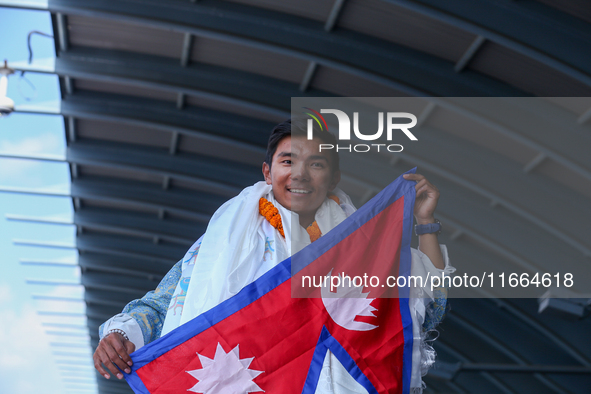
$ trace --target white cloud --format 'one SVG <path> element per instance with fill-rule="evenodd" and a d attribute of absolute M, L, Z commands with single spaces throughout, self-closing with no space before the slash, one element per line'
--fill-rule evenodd
<path fill-rule="evenodd" d="M 61 142 L 58 136 L 54 133 L 47 133 L 33 138 L 26 138 L 20 141 L 16 142 L 5 140 L 0 140 L 0 153 L 17 154 L 36 154 L 40 153 L 53 152 L 60 147 Z M 29 174 L 41 166 L 42 162 L 33 160 L 11 159 L 2 159 L 0 166 L 0 180 L 9 180 L 18 179 L 26 174 Z"/>
<path fill-rule="evenodd" d="M 2 159 L 0 162 L 0 180 L 4 181 L 9 180 L 17 179 L 34 170 L 35 170 L 41 166 L 41 162 L 30 160 L 8 159 Z"/>
<path fill-rule="evenodd" d="M 0 304 L 0 335 L 0 380 L 3 392 L 24 394 L 42 392 L 46 394 L 57 394 L 63 392 L 63 385 L 53 360 L 48 343 L 47 337 L 40 323 L 40 319 L 32 308 L 26 307 L 17 312 L 11 309 L 3 308 L 11 304 Z"/>
<path fill-rule="evenodd" d="M 6 284 L 0 284 L 0 305 L 4 304 L 8 304 L 12 299 L 12 294 L 10 290 L 10 287 Z"/>
<path fill-rule="evenodd" d="M 91 354 L 90 349 L 71 348 L 53 348 L 49 346 L 50 341 L 56 342 L 89 343 L 87 338 L 76 336 L 71 337 L 48 335 L 45 330 L 64 331 L 63 329 L 43 326 L 41 321 L 54 321 L 60 323 L 78 324 L 84 326 L 84 318 L 69 318 L 49 316 L 40 317 L 35 311 L 45 309 L 27 304 L 17 309 L 16 298 L 23 297 L 6 283 L 0 283 L 0 392 L 7 393 L 31 394 L 41 392 L 45 394 L 62 394 L 64 390 L 64 384 L 55 362 L 56 357 L 51 351 L 76 352 L 88 354 L 88 359 L 79 359 L 81 363 L 91 365 Z M 59 286 L 44 294 L 55 296 L 80 297 L 84 293 L 80 286 Z M 61 310 L 68 302 L 57 303 L 51 310 Z M 64 310 L 72 313 L 72 306 Z M 79 330 L 72 330 L 77 333 L 84 332 Z"/>
<path fill-rule="evenodd" d="M 15 142 L 4 140 L 0 141 L 0 152 L 6 153 L 7 152 L 15 154 L 32 154 L 55 151 L 60 145 L 60 141 L 58 137 L 55 133 L 47 133 L 37 137 L 31 138 L 26 138 L 20 141 Z"/>
<path fill-rule="evenodd" d="M 45 191 L 52 191 L 61 192 L 66 191 L 67 193 L 70 189 L 70 185 L 68 181 L 63 183 L 55 184 L 39 188 Z"/>

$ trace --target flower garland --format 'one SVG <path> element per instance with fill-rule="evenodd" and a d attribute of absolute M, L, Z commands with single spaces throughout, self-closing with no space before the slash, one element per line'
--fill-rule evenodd
<path fill-rule="evenodd" d="M 281 235 L 285 238 L 281 217 L 277 208 L 270 202 L 266 198 L 261 197 L 259 201 L 259 213 L 266 218 L 271 225 L 278 230 Z"/>
<path fill-rule="evenodd" d="M 316 221 L 315 221 L 307 227 L 306 230 L 309 235 L 310 239 L 311 242 L 315 242 L 317 240 L 322 236 L 322 234 L 318 225 Z"/>
<path fill-rule="evenodd" d="M 266 218 L 271 225 L 278 230 L 281 235 L 285 238 L 281 217 L 277 208 L 270 202 L 266 198 L 261 197 L 259 201 L 259 213 Z M 313 242 L 320 238 L 322 234 L 316 221 L 315 221 L 311 224 L 310 224 L 306 230 L 310 237 L 311 242 Z M 338 204 L 340 204 L 339 198 L 335 195 L 331 193 L 328 197 L 334 201 Z"/>

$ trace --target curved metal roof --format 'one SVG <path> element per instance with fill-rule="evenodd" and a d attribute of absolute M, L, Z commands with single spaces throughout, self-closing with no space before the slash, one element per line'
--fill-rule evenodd
<path fill-rule="evenodd" d="M 591 145 L 591 5 L 580 0 L 503 2 L 492 0 L 403 0 L 267 1 L 48 0 L 54 24 L 57 58 L 53 69 L 40 70 L 59 74 L 68 143 L 66 159 L 70 164 L 77 237 L 90 333 L 96 346 L 98 325 L 117 312 L 131 299 L 151 289 L 203 231 L 211 214 L 227 199 L 260 178 L 260 169 L 269 130 L 290 115 L 290 97 L 420 97 L 414 102 L 422 124 L 421 147 L 396 156 L 344 161 L 342 186 L 360 205 L 398 174 L 417 164 L 443 193 L 438 212 L 446 226 L 441 238 L 448 246 L 455 265 L 481 272 L 492 266 L 520 272 L 565 267 L 585 275 L 580 268 L 591 261 L 591 155 L 587 154 Z M 539 313 L 534 299 L 453 299 L 453 309 L 442 327 L 443 334 L 435 343 L 441 366 L 426 376 L 427 393 L 551 393 L 586 392 L 591 385 L 591 358 L 590 319 L 570 321 Z M 517 107 L 526 112 L 533 101 L 518 99 L 527 96 L 555 97 L 535 101 L 544 111 L 544 117 L 530 116 L 528 127 L 515 127 L 496 120 L 499 112 L 511 117 Z M 98 379 L 101 394 L 130 392 L 124 383 Z M 507 97 L 488 106 L 452 97 Z"/>

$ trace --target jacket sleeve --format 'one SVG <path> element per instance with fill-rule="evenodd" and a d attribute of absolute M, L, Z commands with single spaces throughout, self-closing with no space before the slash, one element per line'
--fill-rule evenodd
<path fill-rule="evenodd" d="M 155 290 L 149 292 L 140 299 L 133 300 L 124 307 L 122 313 L 116 315 L 104 323 L 99 328 L 99 335 L 101 339 L 111 331 L 115 329 L 123 330 L 131 341 L 136 346 L 136 350 L 160 337 L 164 320 L 166 316 L 172 296 L 180 279 L 182 271 L 182 260 L 174 265 L 161 281 Z"/>

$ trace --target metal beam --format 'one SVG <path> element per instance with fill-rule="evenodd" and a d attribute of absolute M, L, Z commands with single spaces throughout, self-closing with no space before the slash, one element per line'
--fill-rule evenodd
<path fill-rule="evenodd" d="M 164 276 L 169 270 L 171 266 L 158 261 L 152 262 L 140 258 L 118 257 L 110 254 L 84 253 L 79 258 L 80 267 L 94 271 L 115 274 L 120 274 L 144 278 L 153 281 L 158 280 Z"/>
<path fill-rule="evenodd" d="M 133 295 L 128 293 L 118 293 L 87 287 L 85 290 L 84 300 L 89 304 L 103 306 L 114 307 L 120 310 L 131 300 L 134 298 L 140 298 L 147 292 L 143 291 L 139 291 Z"/>
<path fill-rule="evenodd" d="M 103 233 L 118 234 L 145 238 L 148 237 L 157 237 L 163 240 L 186 246 L 190 246 L 195 241 L 191 239 L 162 233 L 157 229 L 153 231 L 149 229 L 144 228 L 137 222 L 133 223 L 125 222 L 123 218 L 117 216 L 114 212 L 111 217 L 95 217 L 101 223 L 81 218 L 76 215 L 76 225 L 83 230 L 86 229 L 98 231 Z M 156 223 L 156 220 L 147 220 L 150 222 Z M 34 220 L 25 220 L 28 221 L 36 221 Z M 157 225 L 152 226 L 157 228 Z M 111 223 L 104 223 L 106 222 L 113 222 Z M 203 226 L 197 225 L 199 227 Z"/>
<path fill-rule="evenodd" d="M 477 122 L 512 140 L 544 155 L 591 182 L 591 159 L 588 154 L 586 147 L 588 140 L 585 136 L 588 129 L 576 123 L 571 113 L 540 98 L 484 98 L 480 100 L 469 100 L 454 98 L 434 98 L 430 99 L 440 106 Z M 556 132 L 557 128 L 568 133 L 572 136 L 566 140 L 561 134 Z M 512 122 L 508 127 L 505 119 L 527 120 L 527 122 Z"/>
<path fill-rule="evenodd" d="M 56 162 L 66 162 L 65 157 L 61 155 L 41 154 L 33 154 L 11 153 L 0 153 L 0 158 L 16 159 L 31 160 L 39 161 Z"/>
<path fill-rule="evenodd" d="M 516 392 L 509 387 L 502 381 L 497 377 L 486 371 L 481 371 L 480 374 L 484 379 L 488 381 L 495 386 L 496 389 L 503 393 L 508 394 L 516 394 Z M 472 361 L 472 360 L 457 351 L 452 347 L 448 345 L 441 339 L 436 342 L 437 348 L 443 348 L 446 352 L 450 354 L 456 359 L 462 362 L 468 363 Z M 429 370 L 433 372 L 433 369 Z"/>
<path fill-rule="evenodd" d="M 473 7 L 468 0 L 457 0 L 442 2 L 435 0 L 381 0 L 439 21 L 465 30 L 525 55 L 562 73 L 586 85 L 591 87 L 591 64 L 579 54 L 586 52 L 591 36 L 589 25 L 573 16 L 562 13 L 555 8 L 536 2 L 500 2 L 492 0 L 479 1 L 478 7 Z"/>
<path fill-rule="evenodd" d="M 78 92 L 62 102 L 61 111 L 62 115 L 85 119 L 104 121 L 110 121 L 187 135 L 207 143 L 217 144 L 220 148 L 233 153 L 244 162 L 251 164 L 259 164 L 264 156 L 268 137 L 267 132 L 274 124 L 228 113 L 191 107 L 179 112 L 173 103 L 157 100 L 109 94 Z M 199 130 L 194 125 L 199 125 Z"/>
<path fill-rule="evenodd" d="M 55 360 L 56 365 L 57 364 L 66 365 L 80 365 L 80 361 L 78 360 Z M 93 365 L 89 363 L 88 365 L 91 366 Z"/>
<path fill-rule="evenodd" d="M 87 288 L 103 291 L 114 291 L 121 295 L 124 293 L 128 294 L 128 301 L 134 297 L 141 298 L 147 292 L 156 288 L 158 282 L 135 277 L 123 277 L 120 275 L 98 272 L 88 271 L 81 276 L 81 284 Z M 112 308 L 116 305 L 101 305 L 103 306 Z"/>
<path fill-rule="evenodd" d="M 64 79 L 64 87 L 67 94 L 73 94 L 74 92 L 74 83 L 73 78 L 69 77 L 70 76 L 65 76 Z M 70 137 L 75 141 L 75 129 L 70 129 L 69 132 Z M 68 118 L 68 123 L 71 123 L 70 122 L 71 117 L 69 120 Z"/>
<path fill-rule="evenodd" d="M 177 93 L 177 100 L 176 105 L 177 103 L 177 109 L 183 109 L 185 106 L 186 97 L 185 93 L 180 92 L 182 93 Z"/>
<path fill-rule="evenodd" d="M 62 366 L 58 366 L 58 369 L 62 371 L 73 371 L 86 372 L 90 372 L 95 373 L 95 368 L 91 365 L 86 366 L 82 365 L 78 366 L 72 365 L 64 365 Z"/>
<path fill-rule="evenodd" d="M 61 115 L 61 101 L 52 101 L 50 102 L 46 102 L 34 104 L 21 104 L 15 106 L 15 113 L 27 113 L 49 115 Z"/>
<path fill-rule="evenodd" d="M 346 0 L 334 0 L 333 6 L 328 17 L 324 27 L 325 31 L 329 32 L 332 31 L 337 22 L 338 18 L 341 13 Z"/>
<path fill-rule="evenodd" d="M 185 255 L 186 247 L 163 243 L 156 245 L 149 240 L 120 236 L 91 234 L 82 234 L 77 236 L 75 247 L 82 252 L 87 252 L 104 253 L 122 256 L 130 256 L 137 257 L 172 265 Z"/>
<path fill-rule="evenodd" d="M 204 64 L 181 66 L 174 59 L 158 56 L 95 48 L 76 47 L 58 57 L 55 64 L 55 74 L 63 77 L 121 84 L 143 88 L 156 89 L 217 102 L 227 107 L 238 107 L 244 112 L 252 113 L 272 122 L 278 121 L 289 117 L 289 112 L 285 110 L 289 104 L 289 91 L 296 91 L 293 85 L 270 78 Z M 109 69 L 101 67 L 102 62 L 110 62 Z M 271 86 L 253 86 L 263 83 Z M 266 93 L 272 97 L 265 97 Z M 271 98 L 277 99 L 274 103 Z M 33 71 L 31 67 L 26 67 Z"/>
<path fill-rule="evenodd" d="M 587 367 L 579 366 L 546 365 L 518 365 L 473 363 L 475 364 L 461 364 L 461 371 L 484 371 L 510 373 L 540 373 L 563 374 L 591 374 L 591 368 Z"/>
<path fill-rule="evenodd" d="M 96 380 L 95 376 L 83 377 L 77 377 L 79 376 L 72 378 L 65 379 L 67 378 L 63 378 L 62 381 L 66 383 L 72 383 L 83 384 L 96 385 Z"/>
<path fill-rule="evenodd" d="M 108 380 L 102 378 L 97 381 L 98 388 L 100 393 L 111 394 L 133 394 L 133 392 L 126 382 L 125 380 L 120 381 L 112 378 Z"/>
<path fill-rule="evenodd" d="M 71 219 L 65 219 L 54 217 L 56 218 L 46 217 L 33 217 L 21 215 L 7 214 L 6 213 L 5 218 L 10 221 L 21 221 L 39 223 L 51 224 L 64 225 L 72 225 L 73 223 Z"/>
<path fill-rule="evenodd" d="M 36 285 L 59 286 L 81 286 L 80 282 L 78 281 L 66 281 L 62 280 L 42 279 L 25 279 L 25 282 L 30 285 Z"/>
<path fill-rule="evenodd" d="M 187 248 L 164 244 L 160 244 L 156 245 L 149 241 L 144 241 L 140 239 L 120 236 L 88 234 L 81 234 L 77 236 L 76 244 L 56 242 L 29 240 L 13 240 L 15 245 L 26 246 L 33 246 L 66 249 L 76 249 L 81 252 L 86 252 L 103 253 L 111 255 L 132 258 L 142 258 L 146 260 L 170 265 L 171 266 L 180 258 L 185 254 Z M 66 282 L 54 283 L 57 284 L 75 284 Z M 170 256 L 177 256 L 177 260 L 176 258 Z"/>
<path fill-rule="evenodd" d="M 318 67 L 318 64 L 315 62 L 310 62 L 299 87 L 299 91 L 302 92 L 306 92 L 309 88 L 311 82 Z"/>
<path fill-rule="evenodd" d="M 538 272 L 542 269 L 539 264 L 539 262 L 530 257 L 526 258 L 521 257 L 517 252 L 511 250 L 504 244 L 484 235 L 479 231 L 466 227 L 465 222 L 461 223 L 451 216 L 454 210 L 447 207 L 445 207 L 437 214 L 456 231 L 460 231 L 464 237 L 464 241 L 467 238 L 475 241 L 480 246 L 491 248 L 495 254 L 502 257 L 513 264 L 517 268 L 524 272 L 534 273 Z M 449 199 L 455 197 L 447 194 L 446 194 Z M 461 219 L 465 219 L 464 214 Z"/>
<path fill-rule="evenodd" d="M 180 65 L 183 67 L 187 67 L 189 64 L 191 51 L 192 49 L 194 39 L 192 35 L 189 33 L 185 33 L 183 41 L 182 53 L 181 54 L 180 61 Z"/>
<path fill-rule="evenodd" d="M 79 337 L 89 338 L 89 334 L 87 333 L 83 333 L 77 332 L 79 333 L 74 332 L 64 331 L 56 331 L 50 330 L 44 332 L 48 335 L 66 336 Z"/>
<path fill-rule="evenodd" d="M 490 335 L 487 329 L 482 329 L 469 320 L 463 318 L 458 314 L 456 313 L 448 319 L 453 323 L 458 324 L 475 336 L 479 338 L 484 342 L 491 346 L 495 349 L 521 366 L 527 366 L 528 362 L 519 354 L 524 354 L 525 352 L 518 348 L 517 344 L 506 344 Z M 534 373 L 534 377 L 555 392 L 563 394 L 567 394 L 564 388 L 560 387 L 559 385 L 540 373 Z"/>
<path fill-rule="evenodd" d="M 591 210 L 584 208 L 574 210 L 575 206 L 588 207 L 586 199 L 568 191 L 549 180 L 529 176 L 523 173 L 520 166 L 507 160 L 501 155 L 480 147 L 467 141 L 425 126 L 422 131 L 421 147 L 412 155 L 404 152 L 400 157 L 404 162 L 419 166 L 423 170 L 444 179 L 438 181 L 442 190 L 447 189 L 456 194 L 460 189 L 467 197 L 461 200 L 472 200 L 470 192 L 500 202 L 505 207 L 563 242 L 576 248 L 584 254 L 591 254 L 591 250 L 582 240 L 578 240 L 578 235 L 589 232 L 588 225 L 585 220 L 580 220 L 581 216 L 588 217 L 591 223 Z M 368 180 L 374 179 L 374 185 L 384 185 L 391 180 L 390 169 L 381 162 L 371 161 L 366 162 L 342 160 L 343 173 Z M 495 164 L 495 170 L 491 173 L 487 167 L 475 166 L 465 166 L 464 163 L 483 161 Z M 555 204 L 566 207 L 560 214 L 554 210 Z M 408 166 L 399 164 L 395 167 L 401 170 Z M 369 168 L 375 169 L 371 174 L 364 170 Z M 527 201 L 527 207 L 523 206 L 523 201 Z M 572 224 L 578 227 L 573 231 Z M 513 239 L 514 244 L 520 237 Z M 565 222 L 569 222 L 569 226 L 565 226 Z M 540 194 L 545 198 L 539 199 Z M 565 213 L 569 219 L 565 220 Z M 481 183 L 486 179 L 486 184 Z"/>
<path fill-rule="evenodd" d="M 524 166 L 523 170 L 526 174 L 532 171 L 542 163 L 547 157 L 544 153 L 540 153 Z"/>
<path fill-rule="evenodd" d="M 423 127 L 421 145 L 415 156 L 405 153 L 400 156 L 404 161 L 417 165 L 463 188 L 492 200 L 498 201 L 504 207 L 541 228 L 585 254 L 591 256 L 591 249 L 583 241 L 578 239 L 580 235 L 589 232 L 588 223 L 580 220 L 582 214 L 585 218 L 591 214 L 585 198 L 569 191 L 551 180 L 528 176 L 517 163 L 512 163 L 503 156 L 462 139 L 429 127 Z M 463 165 L 470 162 L 480 162 L 483 160 L 496 165 L 493 173 L 487 167 Z M 559 215 L 554 208 L 556 203 L 566 209 Z M 573 208 L 576 206 L 584 207 L 582 212 Z M 486 186 L 481 182 L 486 179 Z M 522 206 L 527 200 L 527 207 Z M 455 160 L 448 160 L 451 156 Z M 566 221 L 564 213 L 568 215 Z M 373 166 L 380 167 L 379 163 Z M 538 197 L 544 195 L 543 199 Z"/>
<path fill-rule="evenodd" d="M 149 215 L 137 214 L 130 212 L 124 212 L 104 209 L 98 210 L 84 208 L 76 212 L 74 219 L 74 224 L 83 228 L 98 230 L 103 232 L 118 233 L 131 236 L 150 237 L 157 236 L 163 240 L 173 242 L 181 245 L 190 246 L 198 238 L 195 238 L 205 231 L 205 226 L 201 223 L 182 222 L 178 220 L 164 219 L 166 220 L 160 220 Z"/>
<path fill-rule="evenodd" d="M 65 220 L 15 215 L 6 215 L 7 220 L 41 223 L 64 225 L 73 225 L 103 232 L 115 233 L 133 236 L 148 237 L 157 236 L 164 240 L 190 246 L 196 239 L 185 237 L 189 234 L 201 235 L 205 230 L 205 226 L 201 223 L 184 222 L 170 219 L 159 220 L 151 215 L 115 210 L 83 208 L 76 212 L 73 220 Z M 77 262 L 49 261 L 39 261 L 21 260 L 21 264 L 30 265 L 77 266 Z"/>
<path fill-rule="evenodd" d="M 171 92 L 188 96 L 201 97 L 222 103 L 226 107 L 237 107 L 256 116 L 275 122 L 287 118 L 289 114 L 290 97 L 298 92 L 297 86 L 293 83 L 237 70 L 206 64 L 194 64 L 183 67 L 179 66 L 178 61 L 166 57 L 98 48 L 74 47 L 55 60 L 55 64 L 51 64 L 48 60 L 39 61 L 31 65 L 26 62 L 13 62 L 9 64 L 14 70 L 56 74 L 65 78 L 76 78 L 101 82 L 116 83 Z M 299 96 L 328 96 L 332 94 L 312 89 L 303 95 L 300 91 Z M 109 69 L 99 66 L 105 62 L 109 63 Z"/>
<path fill-rule="evenodd" d="M 87 330 L 87 327 L 82 325 L 78 325 L 61 323 L 44 322 L 43 321 L 42 326 L 47 327 L 54 327 L 72 329 Z"/>
<path fill-rule="evenodd" d="M 513 305 L 507 300 L 491 298 L 491 301 L 506 312 L 511 315 L 512 319 L 516 319 L 524 323 L 534 331 L 539 333 L 553 343 L 563 351 L 582 365 L 587 367 L 591 367 L 591 359 L 575 346 L 572 345 L 551 329 L 547 327 L 538 320 L 534 319 L 522 310 Z"/>
<path fill-rule="evenodd" d="M 13 244 L 21 246 L 33 246 L 53 248 L 62 249 L 76 249 L 76 244 L 66 242 L 46 241 L 30 240 L 22 239 L 13 239 Z"/>
<path fill-rule="evenodd" d="M 102 317 L 105 321 L 115 315 L 121 312 L 121 310 L 119 307 L 100 305 L 89 305 L 86 309 L 88 316 Z"/>
<path fill-rule="evenodd" d="M 462 71 L 467 65 L 484 43 L 485 43 L 486 39 L 482 36 L 478 35 L 465 52 L 462 56 L 456 63 L 454 67 L 454 71 L 458 72 Z"/>
<path fill-rule="evenodd" d="M 548 234 L 530 224 L 516 221 L 514 216 L 505 212 L 494 212 L 488 207 L 486 202 L 474 196 L 466 195 L 448 182 L 427 172 L 421 171 L 435 184 L 439 187 L 445 197 L 438 206 L 438 216 L 454 230 L 452 236 L 459 231 L 463 234 L 462 241 L 472 241 L 453 244 L 456 256 L 455 263 L 462 267 L 471 258 L 462 258 L 458 256 L 479 256 L 478 260 L 465 265 L 476 271 L 490 272 L 493 267 L 514 267 L 522 272 L 544 272 L 553 270 L 556 259 L 564 258 L 569 261 L 576 261 L 582 257 Z M 409 167 L 403 165 L 397 166 L 394 171 L 388 169 L 375 171 L 378 165 L 371 166 L 375 169 L 370 176 L 366 170 L 368 166 L 358 163 L 349 163 L 341 169 L 345 169 L 350 165 L 366 175 L 366 180 L 377 184 L 391 173 L 401 173 Z M 367 183 L 362 187 L 371 191 L 381 188 Z M 445 243 L 447 237 L 445 233 L 441 238 L 441 242 Z M 347 176 L 348 181 L 357 183 L 354 178 Z M 487 226 L 475 226 L 475 223 L 487 223 Z M 576 265 L 568 268 L 576 269 Z M 483 262 L 477 265 L 476 261 Z"/>
<path fill-rule="evenodd" d="M 37 300 L 56 301 L 69 302 L 84 303 L 84 300 L 80 298 L 67 297 L 51 296 L 40 294 L 33 294 L 31 298 Z"/>
<path fill-rule="evenodd" d="M 591 120 L 591 107 L 577 118 L 577 123 L 581 125 L 585 124 L 590 118 Z"/>
<path fill-rule="evenodd" d="M 70 117 L 66 117 L 67 121 L 67 129 L 68 143 L 72 143 L 77 141 L 77 134 L 76 121 L 74 117 L 68 116 Z M 74 93 L 73 89 L 67 89 L 67 93 L 69 94 L 73 94 Z M 78 176 L 73 174 L 74 178 Z"/>
<path fill-rule="evenodd" d="M 460 75 L 454 72 L 447 61 L 398 45 L 361 34 L 342 30 L 331 32 L 323 31 L 321 23 L 277 12 L 220 1 L 210 1 L 193 5 L 183 2 L 176 1 L 174 7 L 155 2 L 127 0 L 111 3 L 95 0 L 74 3 L 67 0 L 53 0 L 50 5 L 51 11 L 69 14 L 84 15 L 115 19 L 125 22 L 190 33 L 194 35 L 229 42 L 300 59 L 338 70 L 411 95 L 470 96 L 504 96 L 523 95 L 524 93 L 488 77 L 475 73 Z M 400 82 L 404 80 L 412 81 L 413 87 Z"/>
<path fill-rule="evenodd" d="M 0 7 L 37 10 L 48 10 L 48 0 L 0 0 Z"/>
<path fill-rule="evenodd" d="M 69 267 L 74 267 L 78 266 L 77 262 L 75 261 L 54 260 L 40 259 L 19 259 L 19 262 L 24 265 L 41 265 L 46 266 Z"/>
<path fill-rule="evenodd" d="M 162 208 L 169 212 L 173 212 L 185 217 L 206 223 L 215 210 L 225 202 L 223 198 L 206 194 L 202 192 L 196 193 L 185 190 L 164 190 L 158 185 L 151 185 L 139 182 L 110 179 L 80 178 L 71 184 L 71 196 L 89 200 L 100 201 L 108 203 L 134 205 L 139 208 L 151 209 L 155 212 Z"/>
<path fill-rule="evenodd" d="M 216 158 L 193 154 L 178 154 L 173 157 L 160 149 L 137 146 L 123 146 L 117 143 L 86 141 L 79 141 L 68 146 L 66 156 L 68 162 L 77 164 L 116 169 L 128 169 L 184 181 L 191 183 L 212 193 L 228 197 L 232 197 L 238 194 L 244 186 L 251 184 L 261 179 L 261 173 L 260 166 L 250 166 Z"/>
<path fill-rule="evenodd" d="M 431 101 L 430 100 L 417 118 L 417 127 L 421 127 L 428 119 L 436 108 L 436 104 Z"/>
<path fill-rule="evenodd" d="M 52 197 L 70 197 L 69 193 L 65 191 L 59 191 L 37 188 L 26 188 L 18 187 L 2 186 L 0 188 L 0 192 L 23 194 L 43 196 Z"/>
<path fill-rule="evenodd" d="M 69 48 L 69 42 L 67 22 L 67 16 L 62 13 L 57 12 L 56 16 L 58 35 L 58 40 L 60 52 L 66 52 Z"/>
<path fill-rule="evenodd" d="M 52 316 L 71 317 L 85 317 L 87 316 L 83 313 L 72 312 L 56 311 L 37 311 L 37 314 L 41 316 Z"/>

